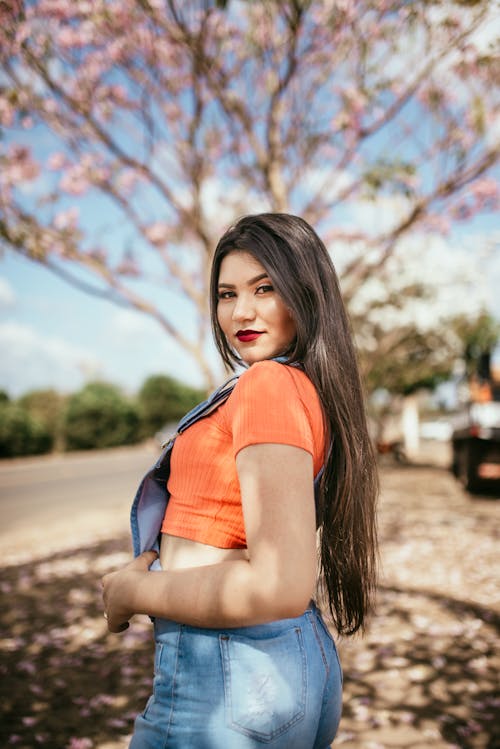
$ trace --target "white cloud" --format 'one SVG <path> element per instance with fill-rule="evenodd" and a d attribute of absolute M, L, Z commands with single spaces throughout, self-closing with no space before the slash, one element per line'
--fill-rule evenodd
<path fill-rule="evenodd" d="M 109 347 L 114 350 L 125 349 L 129 351 L 134 348 L 148 347 L 152 350 L 158 348 L 166 352 L 171 352 L 176 346 L 174 341 L 154 318 L 144 313 L 131 309 L 113 309 L 104 327 L 104 331 L 109 340 Z M 192 306 L 183 299 L 177 299 L 175 303 L 175 308 L 170 316 L 174 327 L 182 331 L 183 335 L 190 340 L 194 339 L 196 328 Z"/>
<path fill-rule="evenodd" d="M 198 387 L 203 387 L 203 376 L 195 360 L 170 336 L 161 327 L 156 321 L 146 315 L 130 310 L 113 310 L 102 331 L 104 337 L 107 341 L 105 359 L 105 379 L 120 385 L 130 392 L 136 392 L 149 375 L 163 374 L 171 376 L 186 384 Z M 176 312 L 178 320 L 177 324 L 185 335 L 192 338 L 195 327 L 194 321 L 187 308 L 183 310 L 182 305 L 178 305 Z M 223 379 L 222 369 L 212 341 L 210 332 L 208 330 L 205 351 L 208 361 L 214 372 L 220 371 L 220 379 Z M 179 318 L 182 322 L 179 326 Z"/>
<path fill-rule="evenodd" d="M 88 379 L 99 376 L 102 368 L 101 362 L 93 354 L 58 337 L 42 337 L 32 327 L 17 322 L 9 321 L 0 324 L 0 349 L 2 353 L 0 360 L 0 386 L 9 392 L 11 396 L 18 396 L 29 390 L 45 388 L 54 388 L 62 392 L 70 392 L 79 388 Z"/>
<path fill-rule="evenodd" d="M 499 293 L 500 285 L 500 253 L 497 248 L 496 253 L 484 263 L 485 272 L 484 274 L 487 280 L 488 292 L 487 306 L 496 317 L 500 320 L 500 297 Z"/>
<path fill-rule="evenodd" d="M 498 42 L 498 38 L 500 34 L 500 26 L 499 9 L 497 5 L 496 16 L 492 9 L 483 22 L 472 35 L 472 41 L 479 52 L 484 54 L 491 53 L 495 53 L 495 48 Z"/>
<path fill-rule="evenodd" d="M 13 289 L 9 283 L 5 278 L 0 277 L 0 308 L 4 307 L 10 307 L 14 305 L 16 301 L 16 295 Z"/>
<path fill-rule="evenodd" d="M 111 336 L 114 341 L 123 342 L 130 346 L 131 340 L 139 336 L 150 336 L 153 328 L 156 327 L 154 321 L 139 312 L 125 309 L 113 310 L 109 317 L 106 332 Z"/>
<path fill-rule="evenodd" d="M 413 323 L 421 332 L 437 327 L 441 322 L 458 315 L 474 316 L 484 307 L 491 307 L 491 277 L 489 273 L 480 272 L 481 260 L 477 252 L 473 252 L 457 243 L 453 243 L 438 235 L 416 234 L 401 242 L 399 249 L 387 262 L 380 276 L 374 277 L 362 286 L 353 301 L 352 310 L 359 314 L 365 313 L 388 329 Z M 391 293 L 399 291 L 412 284 L 422 284 L 430 296 L 423 298 L 409 298 L 400 310 L 390 306 L 369 311 L 373 302 L 381 302 Z"/>
<path fill-rule="evenodd" d="M 332 202 L 338 198 L 346 189 L 350 188 L 356 179 L 346 170 L 334 169 L 327 165 L 322 168 L 307 169 L 302 176 L 300 182 L 300 190 L 304 192 L 308 197 L 313 197 L 319 194 L 325 202 Z"/>
<path fill-rule="evenodd" d="M 412 204 L 408 198 L 402 195 L 380 195 L 372 200 L 357 199 L 349 205 L 349 211 L 352 215 L 352 229 L 365 233 L 370 236 L 376 236 L 390 233 L 411 212 Z"/>
<path fill-rule="evenodd" d="M 270 210 L 269 201 L 256 193 L 252 193 L 246 185 L 226 181 L 215 177 L 211 177 L 205 180 L 202 187 L 202 205 L 204 214 L 211 225 L 215 236 L 218 240 L 219 235 L 226 230 L 229 225 L 242 215 L 262 212 Z"/>

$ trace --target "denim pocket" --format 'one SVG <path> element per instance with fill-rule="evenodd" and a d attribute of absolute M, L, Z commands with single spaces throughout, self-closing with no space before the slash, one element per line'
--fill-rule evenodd
<path fill-rule="evenodd" d="M 263 742 L 271 741 L 304 718 L 306 702 L 307 672 L 306 655 L 300 628 L 293 628 L 272 637 L 255 639 L 234 634 L 220 635 L 220 641 L 224 675 L 224 687 L 226 722 L 230 728 Z"/>

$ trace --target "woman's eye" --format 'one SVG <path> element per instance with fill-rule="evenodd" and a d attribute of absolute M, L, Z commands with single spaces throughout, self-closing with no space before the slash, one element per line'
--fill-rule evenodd
<path fill-rule="evenodd" d="M 272 285 L 270 284 L 265 284 L 258 286 L 255 293 L 262 294 L 269 292 L 272 292 L 274 289 Z"/>
<path fill-rule="evenodd" d="M 230 291 L 219 291 L 218 294 L 218 299 L 221 300 L 229 299 L 233 297 L 234 296 L 234 292 Z"/>

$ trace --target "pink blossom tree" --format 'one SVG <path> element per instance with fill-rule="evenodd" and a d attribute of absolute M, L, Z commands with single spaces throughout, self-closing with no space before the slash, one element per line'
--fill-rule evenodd
<path fill-rule="evenodd" d="M 314 224 L 340 262 L 343 290 L 350 305 L 368 280 L 383 275 L 389 257 L 404 250 L 405 237 L 419 233 L 448 231 L 455 223 L 498 208 L 499 195 L 494 173 L 499 154 L 492 4 L 388 0 L 307 0 L 214 3 L 207 0 L 36 0 L 23 4 L 12 0 L 0 4 L 0 124 L 2 132 L 0 163 L 0 236 L 3 245 L 41 264 L 80 287 L 151 315 L 196 360 L 209 385 L 215 375 L 206 352 L 208 270 L 216 237 L 237 216 L 248 211 L 271 210 L 296 212 Z M 148 288 L 151 281 L 190 302 L 197 327 L 190 331 Z M 362 341 L 363 319 L 355 320 Z M 102 228 L 102 215 L 110 217 L 105 232 Z"/>

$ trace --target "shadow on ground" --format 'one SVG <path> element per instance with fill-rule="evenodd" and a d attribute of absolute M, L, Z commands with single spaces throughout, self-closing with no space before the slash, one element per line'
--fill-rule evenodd
<path fill-rule="evenodd" d="M 367 637 L 362 641 L 340 643 L 341 658 L 347 675 L 345 708 L 340 733 L 336 743 L 370 748 L 391 747 L 418 749 L 430 746 L 491 749 L 498 746 L 499 729 L 498 716 L 500 703 L 497 687 L 499 661 L 497 653 L 499 618 L 483 607 L 430 592 L 404 590 L 394 587 L 382 587 L 379 592 L 377 616 Z"/>
<path fill-rule="evenodd" d="M 15 746 L 25 749 L 41 746 L 51 749 L 86 749 L 99 746 L 130 733 L 134 716 L 144 705 L 151 684 L 152 652 L 149 621 L 137 619 L 127 632 L 119 636 L 108 633 L 102 611 L 99 578 L 106 572 L 129 560 L 128 538 L 62 553 L 18 567 L 9 567 L 2 570 L 3 603 L 0 616 L 1 647 L 2 651 L 0 698 L 3 712 L 0 728 L 0 747 Z"/>
<path fill-rule="evenodd" d="M 125 748 L 134 717 L 146 701 L 151 684 L 152 656 L 149 620 L 140 618 L 122 635 L 108 635 L 101 609 L 99 577 L 129 559 L 128 539 L 124 538 L 75 550 L 2 570 L 3 603 L 0 614 L 2 658 L 0 696 L 3 713 L 0 730 L 0 746 L 32 749 L 38 745 L 49 749 Z M 481 605 L 469 605 L 433 591 L 410 591 L 392 585 L 380 588 L 377 615 L 366 638 L 342 641 L 340 651 L 346 676 L 344 717 L 336 744 L 371 749 L 386 747 L 496 747 L 494 721 L 500 703 L 495 698 L 499 665 L 494 652 L 499 623 L 498 618 Z"/>

